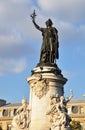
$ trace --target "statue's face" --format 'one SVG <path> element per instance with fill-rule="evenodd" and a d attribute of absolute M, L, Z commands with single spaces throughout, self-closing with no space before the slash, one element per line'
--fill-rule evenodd
<path fill-rule="evenodd" d="M 47 22 L 46 25 L 48 27 L 51 25 Z"/>
<path fill-rule="evenodd" d="M 61 101 L 64 101 L 64 97 L 62 95 L 60 98 Z"/>
<path fill-rule="evenodd" d="M 22 99 L 22 104 L 26 104 L 26 99 Z"/>

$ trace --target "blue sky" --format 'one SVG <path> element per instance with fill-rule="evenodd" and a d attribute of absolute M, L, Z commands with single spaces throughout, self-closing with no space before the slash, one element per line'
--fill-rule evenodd
<path fill-rule="evenodd" d="M 36 21 L 41 27 L 45 27 L 45 21 L 49 18 L 51 18 L 54 24 L 52 25 L 54 26 L 58 29 L 59 41 L 59 56 L 60 54 L 59 60 L 57 60 L 58 67 L 62 70 L 62 74 L 68 79 L 68 81 L 64 87 L 65 87 L 65 96 L 68 97 L 69 95 L 69 90 L 72 89 L 74 93 L 74 98 L 85 98 L 82 96 L 85 92 L 85 77 L 84 79 L 85 73 L 85 0 L 0 0 L 0 99 L 4 99 L 8 102 L 20 102 L 23 97 L 24 97 L 29 100 L 29 86 L 26 80 L 26 78 L 30 76 L 31 75 L 31 71 L 37 64 L 39 60 L 40 50 L 40 49 L 42 42 L 42 38 L 41 34 L 42 33 L 37 30 L 36 30 L 31 21 L 30 14 L 32 14 L 33 10 L 35 9 L 37 14 Z"/>

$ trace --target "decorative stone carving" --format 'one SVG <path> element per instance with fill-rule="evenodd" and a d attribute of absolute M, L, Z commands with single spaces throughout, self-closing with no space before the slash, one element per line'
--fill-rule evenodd
<path fill-rule="evenodd" d="M 43 97 L 45 94 L 46 96 L 46 94 L 49 89 L 48 83 L 47 79 L 43 79 L 42 76 L 43 75 L 37 74 L 34 76 L 36 77 L 34 81 L 35 82 L 32 82 L 30 86 L 31 86 L 31 88 L 35 94 L 39 99 Z"/>
<path fill-rule="evenodd" d="M 50 110 L 45 114 L 49 115 L 51 124 L 51 129 L 53 130 L 57 129 L 55 130 L 65 130 L 63 129 L 68 130 L 70 129 L 69 124 L 71 120 L 71 119 L 67 113 L 67 109 L 66 108 L 67 102 L 69 102 L 73 96 L 72 94 L 68 99 L 63 98 L 65 97 L 63 96 L 59 97 L 59 95 L 54 95 L 50 97 Z"/>
<path fill-rule="evenodd" d="M 12 129 L 16 128 L 16 130 L 22 130 L 26 129 L 24 130 L 28 129 L 31 121 L 30 115 L 31 111 L 27 102 L 26 99 L 22 99 L 22 106 L 17 109 L 16 111 L 16 115 L 13 119 L 12 124 Z"/>

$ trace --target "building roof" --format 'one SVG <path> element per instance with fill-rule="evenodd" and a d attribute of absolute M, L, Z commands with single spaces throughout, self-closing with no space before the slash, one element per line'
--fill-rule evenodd
<path fill-rule="evenodd" d="M 8 103 L 4 105 L 0 107 L 0 108 L 4 108 L 5 106 L 5 108 L 12 107 L 17 107 L 21 106 L 21 103 Z"/>
<path fill-rule="evenodd" d="M 69 102 L 67 103 L 69 104 L 85 104 L 85 99 L 73 99 Z"/>

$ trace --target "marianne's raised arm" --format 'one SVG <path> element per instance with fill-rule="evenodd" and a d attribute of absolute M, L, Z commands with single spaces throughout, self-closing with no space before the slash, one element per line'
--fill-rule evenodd
<path fill-rule="evenodd" d="M 42 31 L 42 29 L 35 21 L 35 17 L 37 16 L 35 12 L 35 11 L 34 9 L 32 16 L 31 14 L 32 21 L 34 25 L 38 30 Z"/>

